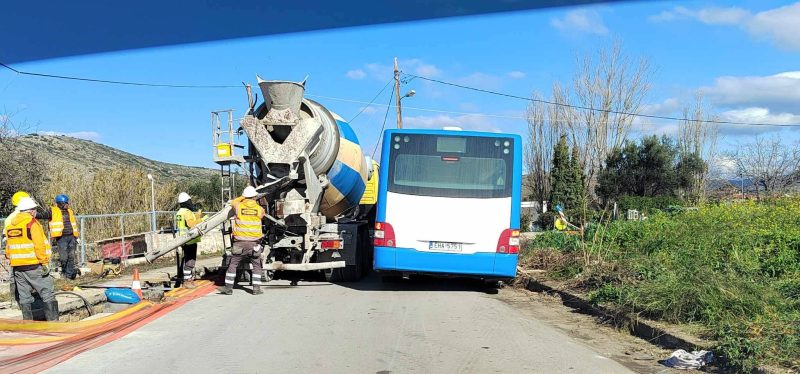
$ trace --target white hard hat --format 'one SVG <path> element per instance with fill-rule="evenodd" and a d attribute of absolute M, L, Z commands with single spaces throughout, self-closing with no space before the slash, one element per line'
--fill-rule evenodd
<path fill-rule="evenodd" d="M 242 196 L 246 198 L 251 198 L 257 196 L 258 194 L 255 188 L 251 186 L 247 186 L 244 190 Z"/>
<path fill-rule="evenodd" d="M 185 192 L 181 192 L 178 196 L 178 201 L 179 203 L 183 203 L 190 200 L 191 198 L 189 194 Z"/>
<path fill-rule="evenodd" d="M 23 197 L 25 198 L 21 198 L 17 207 L 19 211 L 24 211 L 34 209 L 39 205 L 35 202 L 35 200 L 29 197 Z"/>

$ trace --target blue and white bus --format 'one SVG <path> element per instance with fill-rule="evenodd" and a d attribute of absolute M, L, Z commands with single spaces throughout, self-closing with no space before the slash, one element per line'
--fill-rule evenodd
<path fill-rule="evenodd" d="M 435 130 L 400 129 L 385 131 L 383 138 L 374 242 L 374 269 L 379 272 L 420 273 L 444 275 L 460 275 L 495 280 L 505 280 L 515 277 L 519 250 L 522 164 L 521 159 L 522 142 L 520 135 L 465 131 L 455 129 Z"/>

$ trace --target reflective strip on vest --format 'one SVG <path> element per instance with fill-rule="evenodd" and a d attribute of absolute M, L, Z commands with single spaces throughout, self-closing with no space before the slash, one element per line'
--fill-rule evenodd
<path fill-rule="evenodd" d="M 17 249 L 34 248 L 34 244 L 32 243 L 26 243 L 24 244 L 10 244 L 8 245 L 8 249 L 13 250 Z"/>
<path fill-rule="evenodd" d="M 36 254 L 32 252 L 25 252 L 23 253 L 9 253 L 11 259 L 19 259 L 36 258 Z"/>

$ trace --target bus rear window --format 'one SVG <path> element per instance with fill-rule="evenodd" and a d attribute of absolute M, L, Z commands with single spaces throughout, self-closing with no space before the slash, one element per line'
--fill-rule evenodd
<path fill-rule="evenodd" d="M 509 138 L 448 136 L 416 134 L 393 136 L 389 160 L 389 191 L 404 194 L 445 197 L 472 198 L 494 198 L 511 196 L 513 153 L 513 141 Z"/>

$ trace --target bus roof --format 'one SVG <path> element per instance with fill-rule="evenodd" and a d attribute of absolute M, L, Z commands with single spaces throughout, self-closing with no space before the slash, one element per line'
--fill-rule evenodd
<path fill-rule="evenodd" d="M 517 134 L 493 132 L 473 131 L 454 130 L 434 129 L 410 129 L 406 128 L 404 129 L 389 129 L 385 130 L 384 135 L 400 133 L 405 134 L 416 134 L 439 135 L 453 135 L 479 137 L 514 137 L 521 141 L 521 136 Z"/>

